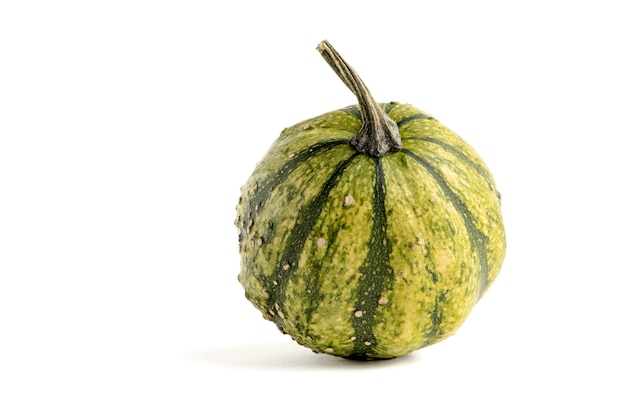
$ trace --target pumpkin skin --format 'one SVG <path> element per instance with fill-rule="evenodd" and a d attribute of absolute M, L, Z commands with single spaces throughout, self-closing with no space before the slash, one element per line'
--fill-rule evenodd
<path fill-rule="evenodd" d="M 241 270 L 238 278 L 250 302 L 296 342 L 317 352 L 358 359 L 397 357 L 438 342 L 455 333 L 497 276 L 505 256 L 505 236 L 500 207 L 500 197 L 489 169 L 470 145 L 429 115 L 411 106 L 393 102 L 379 105 L 398 126 L 402 143 L 402 150 L 376 158 L 359 152 L 348 142 L 361 128 L 361 113 L 358 106 L 352 106 L 309 119 L 284 130 L 260 162 L 242 189 L 235 222 L 238 229 Z"/>

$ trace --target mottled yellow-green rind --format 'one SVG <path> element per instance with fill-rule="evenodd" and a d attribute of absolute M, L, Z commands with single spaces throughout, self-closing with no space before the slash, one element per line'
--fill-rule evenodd
<path fill-rule="evenodd" d="M 299 343 L 316 351 L 347 357 L 355 354 L 355 316 L 361 315 L 357 300 L 374 296 L 358 294 L 362 273 L 361 268 L 369 249 L 372 227 L 375 159 L 357 152 L 346 142 L 359 130 L 360 122 L 353 107 L 312 118 L 283 131 L 243 187 L 236 220 L 240 235 L 241 271 L 239 277 L 249 300 L 270 320 Z M 399 124 L 404 150 L 382 157 L 385 187 L 386 238 L 392 246 L 388 261 L 393 271 L 393 280 L 383 283 L 371 325 L 373 340 L 366 356 L 376 358 L 397 357 L 441 340 L 453 334 L 468 316 L 471 309 L 496 277 L 504 258 L 505 239 L 500 212 L 500 202 L 491 173 L 475 151 L 458 136 L 428 115 L 403 122 L 406 117 L 424 113 L 408 105 L 384 104 L 391 118 Z M 306 207 L 321 194 L 324 198 L 317 217 L 304 229 Z M 285 263 L 286 245 L 296 242 L 301 248 L 296 259 Z M 321 192 L 331 175 L 336 179 L 326 194 Z M 305 230 L 301 242 L 293 234 Z M 342 163 L 346 165 L 345 172 L 335 172 Z M 280 174 L 286 167 L 293 171 Z"/>

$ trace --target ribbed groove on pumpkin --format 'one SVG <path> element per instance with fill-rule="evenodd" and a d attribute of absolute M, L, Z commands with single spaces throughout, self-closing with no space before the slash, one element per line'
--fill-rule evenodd
<path fill-rule="evenodd" d="M 368 353 L 376 348 L 376 338 L 373 332 L 373 327 L 375 323 L 375 314 L 382 291 L 391 286 L 394 280 L 394 273 L 390 263 L 391 246 L 387 236 L 387 221 L 385 203 L 385 177 L 380 157 L 375 162 L 374 192 L 372 199 L 373 210 L 372 217 L 372 232 L 367 255 L 359 271 L 361 275 L 355 297 L 356 303 L 352 320 L 355 333 L 354 349 L 351 357 L 358 358 L 368 357 Z"/>
<path fill-rule="evenodd" d="M 399 128 L 403 126 L 405 124 L 414 120 L 420 119 L 433 120 L 435 119 L 431 116 L 426 114 L 421 113 L 417 113 L 410 116 L 405 117 L 399 121 L 396 122 Z M 406 138 L 402 138 L 403 140 Z"/>
<path fill-rule="evenodd" d="M 488 238 L 476 225 L 474 221 L 473 216 L 462 199 L 457 196 L 447 183 L 444 177 L 436 170 L 423 158 L 406 149 L 400 150 L 410 157 L 424 168 L 434 179 L 442 191 L 447 197 L 455 209 L 461 216 L 470 239 L 473 252 L 478 255 L 480 269 L 479 276 L 478 298 L 480 298 L 488 285 L 489 279 L 489 271 L 487 255 L 487 250 Z"/>
<path fill-rule="evenodd" d="M 318 220 L 324 205 L 330 193 L 337 184 L 341 176 L 350 163 L 360 154 L 356 152 L 340 163 L 325 183 L 318 194 L 301 209 L 298 217 L 286 241 L 284 253 L 280 255 L 279 260 L 267 284 L 276 283 L 272 288 L 267 289 L 269 296 L 267 302 L 268 310 L 281 310 L 284 302 L 285 290 L 290 278 L 297 270 L 301 253 L 312 229 Z M 279 328 L 284 331 L 283 324 L 283 318 L 279 315 L 271 315 L 273 320 Z"/>
<path fill-rule="evenodd" d="M 259 186 L 255 194 L 250 198 L 247 210 L 250 219 L 254 219 L 260 212 L 263 207 L 263 203 L 268 199 L 273 189 L 285 181 L 293 171 L 297 169 L 301 164 L 323 152 L 327 151 L 336 147 L 336 146 L 348 144 L 350 140 L 333 140 L 322 143 L 313 145 L 311 147 L 301 151 L 290 159 L 278 170 L 277 174 Z M 248 219 L 244 219 L 244 224 L 247 223 Z"/>
<path fill-rule="evenodd" d="M 403 138 L 403 141 L 423 141 L 432 143 L 437 145 L 456 156 L 468 165 L 479 174 L 487 182 L 489 186 L 499 198 L 500 195 L 491 179 L 492 177 L 490 173 L 482 166 L 476 163 L 468 157 L 466 153 L 460 150 L 456 147 L 437 138 L 422 136 L 424 137 L 407 138 Z"/>

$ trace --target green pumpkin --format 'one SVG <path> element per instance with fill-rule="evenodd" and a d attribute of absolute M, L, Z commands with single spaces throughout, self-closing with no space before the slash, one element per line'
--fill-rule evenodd
<path fill-rule="evenodd" d="M 500 197 L 489 169 L 469 145 L 433 117 L 409 105 L 395 103 L 377 104 L 354 71 L 325 40 L 317 48 L 358 99 L 359 105 L 330 112 L 285 129 L 260 162 L 242 189 L 236 217 L 241 258 L 239 280 L 249 301 L 295 341 L 317 352 L 358 359 L 394 358 L 432 344 L 454 334 L 495 279 L 505 255 L 505 237 L 500 208 Z"/>

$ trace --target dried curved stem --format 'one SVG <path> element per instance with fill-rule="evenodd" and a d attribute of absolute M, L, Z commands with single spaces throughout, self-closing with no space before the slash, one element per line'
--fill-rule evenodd
<path fill-rule="evenodd" d="M 401 139 L 397 125 L 382 109 L 376 102 L 367 88 L 354 69 L 348 65 L 335 49 L 325 39 L 316 47 L 321 55 L 344 83 L 357 97 L 362 116 L 362 126 L 358 133 L 351 139 L 350 144 L 358 151 L 374 157 L 381 157 L 389 153 L 399 151 L 402 147 Z"/>

